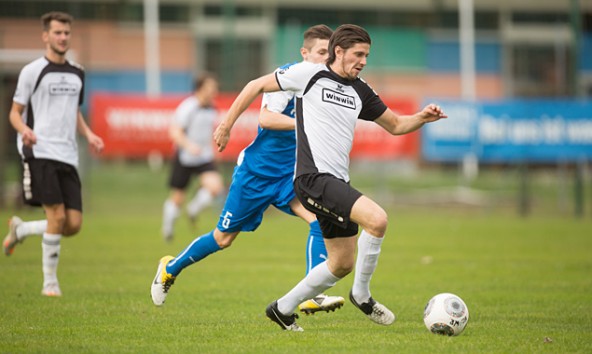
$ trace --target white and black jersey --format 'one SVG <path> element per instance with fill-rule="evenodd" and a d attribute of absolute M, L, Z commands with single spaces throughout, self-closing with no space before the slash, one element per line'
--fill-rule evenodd
<path fill-rule="evenodd" d="M 291 66 L 286 69 L 280 69 L 275 72 L 276 79 L 281 89 L 295 92 L 296 97 L 297 141 L 297 160 L 295 176 L 313 173 L 328 173 L 349 183 L 349 155 L 353 144 L 354 130 L 357 119 L 373 121 L 385 112 L 387 107 L 370 86 L 361 79 L 349 80 L 343 78 L 333 72 L 324 64 L 314 64 L 307 62 L 303 62 Z"/>
<path fill-rule="evenodd" d="M 37 142 L 31 147 L 24 147 L 20 133 L 17 138 L 17 149 L 24 159 L 33 158 L 40 158 L 60 161 L 76 167 L 78 166 L 78 150 L 76 136 L 79 107 L 83 103 L 84 89 L 84 72 L 81 67 L 68 61 L 63 64 L 55 64 L 44 57 L 36 60 L 25 66 L 20 73 L 13 101 L 25 107 L 22 117 L 24 122 L 33 130 L 37 138 Z"/>
<path fill-rule="evenodd" d="M 212 143 L 214 126 L 217 116 L 217 112 L 213 106 L 203 106 L 195 96 L 190 96 L 183 100 L 176 109 L 174 117 L 174 122 L 183 129 L 185 134 L 190 141 L 200 146 L 201 150 L 199 155 L 194 155 L 178 146 L 178 158 L 182 165 L 187 166 L 197 166 L 214 160 L 214 153 Z"/>

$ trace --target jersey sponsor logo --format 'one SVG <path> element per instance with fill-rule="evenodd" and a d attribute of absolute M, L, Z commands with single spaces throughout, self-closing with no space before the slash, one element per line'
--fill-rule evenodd
<path fill-rule="evenodd" d="M 343 94 L 329 89 L 323 88 L 322 92 L 323 98 L 322 96 L 323 101 L 341 106 L 352 109 L 356 110 L 356 105 L 354 97 Z"/>
<path fill-rule="evenodd" d="M 78 86 L 75 84 L 69 83 L 62 81 L 63 82 L 49 84 L 49 91 L 51 95 L 77 95 L 79 92 Z"/>

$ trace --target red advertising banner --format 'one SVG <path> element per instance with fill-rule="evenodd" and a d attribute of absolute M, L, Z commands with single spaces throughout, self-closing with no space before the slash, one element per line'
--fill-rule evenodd
<path fill-rule="evenodd" d="M 103 138 L 106 147 L 100 157 L 109 158 L 121 157 L 128 158 L 143 158 L 156 153 L 168 158 L 174 154 L 174 147 L 168 135 L 168 127 L 177 106 L 185 96 L 178 96 L 151 98 L 139 95 L 98 93 L 92 96 L 90 109 L 91 125 L 94 132 Z M 393 137 L 376 124 L 371 122 L 358 121 L 352 153 L 352 158 L 379 159 L 406 158 L 417 158 L 419 153 L 419 134 L 415 133 Z M 242 115 L 233 128 L 230 141 L 226 148 L 219 156 L 220 160 L 235 161 L 240 152 L 256 137 L 261 99 L 257 99 Z M 398 113 L 403 114 L 414 113 L 417 109 L 416 102 L 409 100 L 386 99 L 385 103 Z M 215 102 L 222 119 L 236 96 L 235 94 L 220 94 Z"/>
<path fill-rule="evenodd" d="M 419 158 L 420 143 L 419 138 L 420 135 L 418 131 L 409 134 L 393 136 L 374 122 L 359 120 L 356 125 L 356 129 L 354 135 L 354 142 L 351 153 L 351 159 L 385 160 L 399 158 L 414 159 Z M 413 100 L 407 99 L 394 99 L 381 97 L 385 104 L 398 114 L 412 114 L 418 111 L 417 103 Z"/>

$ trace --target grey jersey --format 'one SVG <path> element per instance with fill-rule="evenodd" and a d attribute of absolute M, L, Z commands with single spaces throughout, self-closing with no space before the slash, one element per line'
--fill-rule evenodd
<path fill-rule="evenodd" d="M 194 155 L 178 146 L 179 159 L 182 165 L 189 166 L 195 166 L 212 161 L 214 158 L 214 153 L 212 144 L 214 125 L 217 115 L 216 110 L 210 106 L 202 107 L 195 96 L 190 96 L 182 101 L 176 109 L 174 117 L 174 122 L 181 127 L 189 140 L 200 146 L 201 150 L 200 155 Z"/>
<path fill-rule="evenodd" d="M 37 138 L 37 143 L 30 148 L 23 146 L 22 138 L 19 133 L 17 140 L 18 151 L 24 159 L 29 158 L 42 158 L 60 161 L 78 167 L 78 150 L 76 136 L 79 107 L 83 100 L 84 90 L 84 72 L 81 67 L 68 61 L 63 64 L 55 64 L 44 57 L 36 60 L 25 66 L 20 73 L 13 101 L 25 107 L 22 117 L 24 122 L 33 130 Z"/>
<path fill-rule="evenodd" d="M 296 177 L 310 173 L 329 173 L 349 183 L 349 155 L 352 147 L 355 127 L 357 119 L 373 121 L 385 112 L 387 107 L 373 90 L 362 79 L 349 80 L 342 78 L 333 72 L 324 64 L 315 64 L 303 62 L 291 66 L 286 69 L 278 69 L 275 74 L 278 82 L 282 90 L 294 91 L 296 97 L 297 141 L 297 154 Z"/>

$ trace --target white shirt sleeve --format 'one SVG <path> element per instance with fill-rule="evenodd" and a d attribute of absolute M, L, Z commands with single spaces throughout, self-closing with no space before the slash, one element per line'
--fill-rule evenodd
<path fill-rule="evenodd" d="M 325 64 L 315 64 L 307 62 L 301 62 L 286 68 L 281 68 L 276 70 L 275 75 L 279 85 L 283 91 L 292 91 L 297 94 L 304 91 L 308 82 L 313 75 L 325 68 Z"/>
<path fill-rule="evenodd" d="M 262 100 L 261 108 L 266 107 L 269 111 L 278 113 L 282 113 L 294 95 L 294 93 L 289 91 L 277 91 L 279 92 L 264 93 Z"/>
<path fill-rule="evenodd" d="M 13 99 L 13 101 L 24 106 L 28 104 L 31 97 L 33 93 L 36 77 L 36 73 L 31 66 L 25 66 L 21 71 L 18 80 L 17 85 Z"/>

